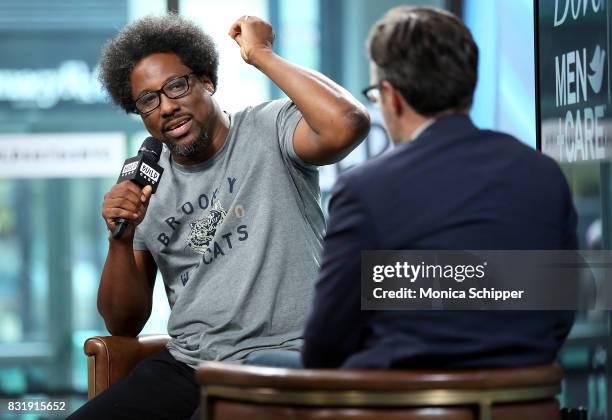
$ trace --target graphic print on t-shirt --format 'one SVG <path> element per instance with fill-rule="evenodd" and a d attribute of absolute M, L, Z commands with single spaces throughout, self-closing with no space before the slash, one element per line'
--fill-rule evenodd
<path fill-rule="evenodd" d="M 204 255 L 207 251 L 210 252 L 208 247 L 216 232 L 217 227 L 221 224 L 227 214 L 220 201 L 216 200 L 214 203 L 207 216 L 194 222 L 190 222 L 190 231 L 187 240 L 187 245 L 196 253 Z"/>

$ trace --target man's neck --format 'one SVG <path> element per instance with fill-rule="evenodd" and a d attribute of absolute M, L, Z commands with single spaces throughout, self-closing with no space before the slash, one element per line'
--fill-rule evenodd
<path fill-rule="evenodd" d="M 435 122 L 435 118 L 429 118 L 423 122 L 413 131 L 411 136 L 407 139 L 410 141 L 417 139 L 425 130 Z"/>
<path fill-rule="evenodd" d="M 448 115 L 458 113 L 468 115 L 468 111 L 446 110 L 430 116 L 426 116 L 416 113 L 413 111 L 409 118 L 405 123 L 402 130 L 403 136 L 403 142 L 415 140 L 418 137 L 439 118 Z"/>
<path fill-rule="evenodd" d="M 400 135 L 398 139 L 400 143 L 402 143 L 413 140 L 418 135 L 431 123 L 432 118 L 426 117 L 416 113 L 413 111 L 405 116 L 402 120 L 400 124 L 400 129 L 399 133 Z"/>
<path fill-rule="evenodd" d="M 229 115 L 224 112 L 219 112 L 219 115 L 216 121 L 216 123 L 213 129 L 212 138 L 210 145 L 203 150 L 199 160 L 202 162 L 207 160 L 213 157 L 223 146 L 227 138 L 229 132 L 230 122 Z"/>

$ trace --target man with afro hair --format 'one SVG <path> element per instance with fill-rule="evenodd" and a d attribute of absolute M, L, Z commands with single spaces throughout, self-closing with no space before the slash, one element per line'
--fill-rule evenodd
<path fill-rule="evenodd" d="M 288 98 L 259 104 L 231 115 L 224 112 L 214 96 L 217 85 L 218 54 L 212 39 L 191 22 L 177 15 L 144 18 L 127 26 L 107 44 L 102 54 L 100 79 L 114 101 L 126 111 L 139 114 L 148 132 L 164 144 L 159 163 L 165 170 L 155 196 L 151 197 L 151 188 L 125 182 L 114 185 L 104 197 L 102 215 L 111 233 L 116 227 L 115 219 L 124 218 L 131 223 L 118 240 L 109 235 L 109 249 L 98 292 L 98 308 L 111 335 L 137 336 L 152 312 L 152 294 L 157 271 L 161 273 L 171 309 L 168 330 L 171 339 L 165 350 L 141 362 L 131 374 L 76 411 L 71 418 L 88 419 L 179 419 L 198 418 L 199 394 L 193 368 L 201 361 L 210 360 L 278 366 L 300 367 L 301 335 L 318 270 L 324 226 L 321 208 L 317 166 L 336 162 L 349 153 L 365 136 L 369 128 L 369 117 L 363 106 L 345 90 L 320 73 L 290 63 L 273 52 L 274 31 L 268 23 L 254 16 L 243 16 L 230 26 L 229 35 L 238 43 L 243 61 L 257 68 L 285 92 Z"/>

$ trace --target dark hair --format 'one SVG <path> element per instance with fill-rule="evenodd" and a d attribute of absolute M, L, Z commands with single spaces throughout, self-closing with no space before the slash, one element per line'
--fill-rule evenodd
<path fill-rule="evenodd" d="M 443 111 L 452 110 L 458 111 L 467 109 L 471 106 L 473 95 L 477 80 L 478 49 L 469 31 L 457 17 L 448 12 L 429 7 L 400 6 L 389 11 L 371 30 L 367 45 L 370 58 L 377 66 L 379 81 L 386 80 L 399 90 L 406 102 L 420 114 L 430 116 Z"/>
<path fill-rule="evenodd" d="M 131 94 L 130 76 L 133 69 L 140 60 L 154 53 L 165 52 L 172 52 L 178 55 L 184 65 L 192 69 L 196 74 L 208 77 L 216 89 L 217 82 L 218 62 L 218 52 L 215 44 L 211 37 L 193 23 L 175 14 L 168 14 L 161 16 L 149 16 L 136 21 L 128 25 L 105 45 L 101 58 L 99 79 L 114 101 L 127 112 L 133 111 L 135 107 Z"/>

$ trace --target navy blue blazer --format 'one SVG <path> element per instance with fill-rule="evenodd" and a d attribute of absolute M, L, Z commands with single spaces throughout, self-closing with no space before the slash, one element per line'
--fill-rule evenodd
<path fill-rule="evenodd" d="M 554 311 L 360 311 L 360 251 L 377 249 L 468 250 L 544 250 L 576 248 L 576 216 L 567 182 L 554 161 L 508 135 L 476 128 L 467 116 L 455 114 L 439 118 L 415 140 L 401 144 L 393 150 L 341 175 L 336 183 L 329 206 L 330 214 L 324 245 L 323 260 L 312 309 L 305 329 L 302 356 L 305 367 L 404 368 L 454 368 L 520 366 L 552 362 L 573 323 L 573 313 Z"/>

